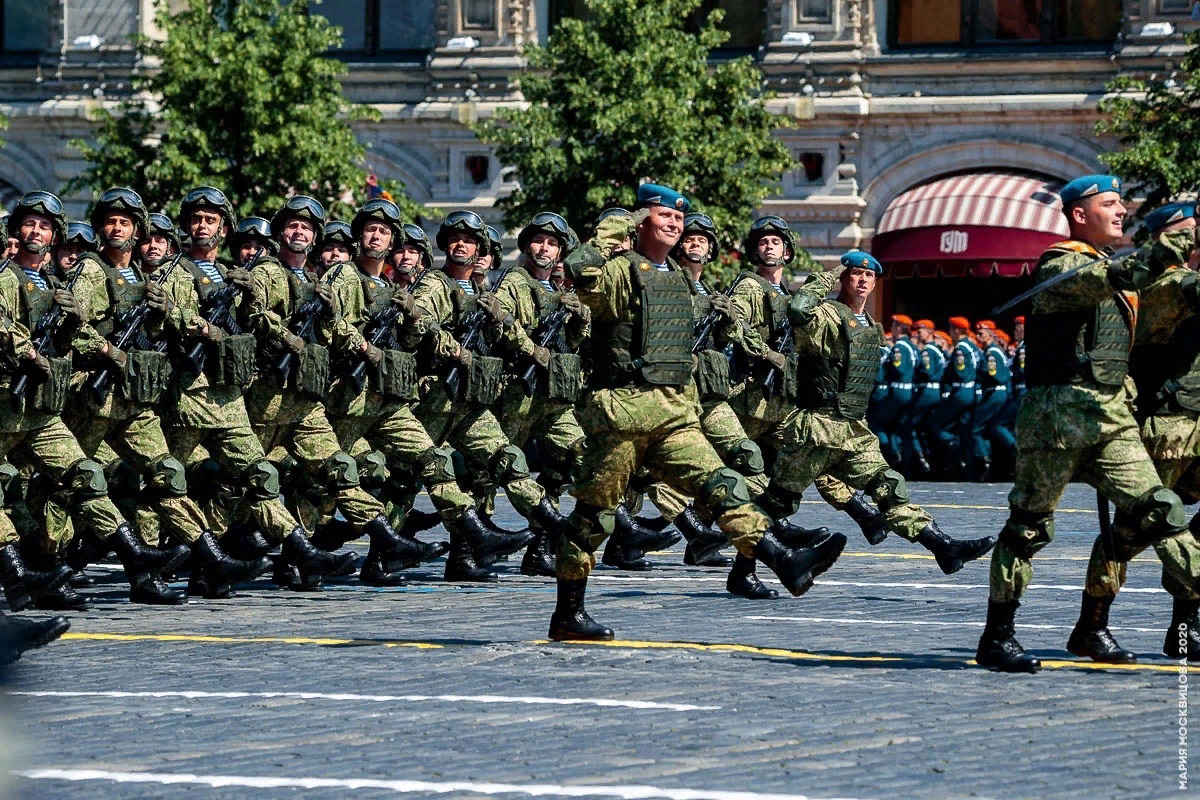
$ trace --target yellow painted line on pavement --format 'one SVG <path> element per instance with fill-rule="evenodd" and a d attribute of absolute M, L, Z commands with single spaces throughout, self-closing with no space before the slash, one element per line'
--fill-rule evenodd
<path fill-rule="evenodd" d="M 939 657 L 827 654 L 733 643 L 711 643 L 668 641 L 619 640 L 605 642 L 575 642 L 557 643 L 542 639 L 522 642 L 518 644 L 541 646 L 557 644 L 643 650 L 682 650 L 721 653 L 740 653 L 811 662 L 877 665 L 909 663 L 916 661 L 938 665 L 977 666 L 974 660 Z M 306 637 L 239 637 L 181 634 L 66 633 L 62 640 L 127 642 L 146 641 L 178 643 L 253 644 L 286 644 L 327 646 L 366 645 L 423 649 L 445 649 L 445 645 L 430 642 Z M 1127 671 L 1179 673 L 1179 664 L 1106 664 L 1084 661 L 1048 659 L 1041 662 L 1046 669 L 1114 670 Z"/>

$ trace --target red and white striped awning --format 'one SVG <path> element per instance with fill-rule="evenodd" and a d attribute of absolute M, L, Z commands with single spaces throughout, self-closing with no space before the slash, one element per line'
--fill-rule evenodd
<path fill-rule="evenodd" d="M 1058 184 L 1035 178 L 1011 174 L 990 172 L 963 175 L 937 180 L 902 193 L 889 203 L 876 228 L 876 235 L 918 228 L 941 227 L 980 226 L 1050 233 L 1065 237 L 1069 232 L 1057 192 Z"/>

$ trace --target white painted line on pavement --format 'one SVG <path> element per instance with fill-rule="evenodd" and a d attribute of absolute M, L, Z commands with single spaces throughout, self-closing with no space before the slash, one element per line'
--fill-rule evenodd
<path fill-rule="evenodd" d="M 348 702 L 410 703 L 419 702 L 450 702 L 572 706 L 579 705 L 647 710 L 692 711 L 705 710 L 720 710 L 720 705 L 698 705 L 598 698 L 552 698 L 540 697 L 477 695 L 370 695 L 343 693 L 290 692 L 235 692 L 179 691 L 78 691 L 30 690 L 6 692 L 10 695 L 34 697 L 81 697 L 171 699 L 276 699 L 321 700 Z"/>
<path fill-rule="evenodd" d="M 906 582 L 875 582 L 849 581 L 821 578 L 815 582 L 817 586 L 840 586 L 866 588 L 903 588 L 927 590 L 971 590 L 988 589 L 988 585 L 976 584 Z M 656 576 L 652 579 L 654 583 L 675 582 L 710 583 L 725 583 L 726 577 L 719 575 L 708 577 L 660 577 Z M 589 581 L 636 583 L 649 581 L 646 577 L 626 577 L 614 575 L 598 575 L 594 573 L 589 577 Z M 1026 590 L 1048 590 L 1082 592 L 1082 585 L 1031 584 Z M 1165 594 L 1164 589 L 1151 587 L 1143 588 L 1126 587 L 1121 590 L 1121 594 L 1138 593 Z"/>
<path fill-rule="evenodd" d="M 757 621 L 802 622 L 886 626 L 917 626 L 982 628 L 985 623 L 981 620 L 977 622 L 963 621 L 893 620 L 879 620 L 859 618 L 839 618 L 748 615 L 743 619 Z M 1072 630 L 1072 625 L 1051 625 L 1022 623 L 1018 626 L 1022 629 L 1049 630 Z M 1109 626 L 1109 630 L 1151 633 L 1162 633 L 1164 629 L 1116 626 Z"/>
<path fill-rule="evenodd" d="M 14 775 L 35 780 L 98 781 L 168 785 L 198 785 L 216 788 L 233 787 L 253 789 L 293 788 L 300 789 L 369 789 L 388 790 L 398 793 L 469 793 L 490 795 L 519 794 L 541 797 L 611 797 L 633 800 L 644 798 L 666 798 L 670 800 L 810 800 L 806 795 L 764 793 L 710 789 L 701 790 L 633 785 L 601 785 L 511 784 L 464 781 L 429 781 L 358 778 L 350 779 L 303 777 L 271 777 L 134 772 L 124 772 L 88 769 L 46 769 L 15 770 Z"/>

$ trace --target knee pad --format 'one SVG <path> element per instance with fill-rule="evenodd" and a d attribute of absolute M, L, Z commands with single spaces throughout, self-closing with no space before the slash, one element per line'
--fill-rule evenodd
<path fill-rule="evenodd" d="M 998 541 L 1023 560 L 1029 560 L 1052 540 L 1054 532 L 1054 521 L 1052 515 L 1013 510 L 1001 533 Z"/>
<path fill-rule="evenodd" d="M 711 474 L 701 488 L 700 500 L 712 510 L 715 516 L 719 516 L 725 512 L 752 502 L 744 477 L 734 469 L 727 467 L 722 467 Z"/>
<path fill-rule="evenodd" d="M 71 499 L 80 502 L 107 496 L 108 486 L 103 467 L 95 461 L 88 459 L 83 459 L 70 466 L 64 474 L 61 483 Z"/>
<path fill-rule="evenodd" d="M 249 468 L 243 476 L 246 481 L 246 498 L 252 501 L 270 500 L 278 497 L 281 491 L 281 480 L 279 471 L 271 462 L 264 460 L 256 463 Z"/>
<path fill-rule="evenodd" d="M 593 554 L 599 545 L 593 545 L 591 541 L 599 541 L 612 535 L 615 529 L 615 511 L 577 502 L 565 534 L 568 539 L 585 553 Z"/>
<path fill-rule="evenodd" d="M 447 447 L 434 447 L 425 452 L 418 458 L 421 468 L 421 474 L 428 485 L 437 485 L 456 481 L 456 475 L 454 457 L 454 451 Z"/>
<path fill-rule="evenodd" d="M 357 459 L 359 468 L 360 482 L 365 484 L 380 485 L 386 480 L 388 473 L 385 455 L 377 450 L 372 450 Z"/>
<path fill-rule="evenodd" d="M 1172 491 L 1164 486 L 1160 486 L 1143 494 L 1135 503 L 1129 512 L 1134 521 L 1135 528 L 1143 539 L 1152 542 L 1179 533 L 1187 527 L 1188 521 L 1180 498 Z"/>
<path fill-rule="evenodd" d="M 528 478 L 530 474 L 526 458 L 522 450 L 514 445 L 508 444 L 503 447 L 492 456 L 490 467 L 490 472 L 499 485 L 505 485 L 520 479 Z"/>
<path fill-rule="evenodd" d="M 756 443 L 749 439 L 743 439 L 733 447 L 728 460 L 730 466 L 745 475 L 758 475 L 765 473 L 765 461 L 762 451 Z"/>
<path fill-rule="evenodd" d="M 20 497 L 20 472 L 15 466 L 8 462 L 2 462 L 0 466 L 0 507 L 11 507 Z"/>
<path fill-rule="evenodd" d="M 773 520 L 785 519 L 796 513 L 799 503 L 802 497 L 802 493 L 792 492 L 775 485 L 773 481 L 768 486 L 765 492 L 753 501 Z"/>
<path fill-rule="evenodd" d="M 886 513 L 889 509 L 909 503 L 909 497 L 905 477 L 889 467 L 877 473 L 868 483 L 865 489 L 875 500 L 880 511 Z"/>
<path fill-rule="evenodd" d="M 336 490 L 344 490 L 359 486 L 359 477 L 357 463 L 353 457 L 342 451 L 338 451 L 327 459 L 321 466 L 321 475 L 327 487 Z"/>
<path fill-rule="evenodd" d="M 179 497 L 186 496 L 188 492 L 187 480 L 184 465 L 177 459 L 170 455 L 153 462 L 150 466 L 146 476 L 147 490 L 154 495 L 161 497 Z"/>

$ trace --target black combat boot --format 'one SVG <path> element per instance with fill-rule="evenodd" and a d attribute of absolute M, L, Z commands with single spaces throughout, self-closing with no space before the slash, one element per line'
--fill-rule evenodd
<path fill-rule="evenodd" d="M 936 522 L 931 521 L 918 535 L 915 541 L 933 554 L 941 570 L 947 575 L 956 573 L 967 563 L 987 554 L 996 544 L 998 537 L 988 536 L 976 539 L 962 540 L 952 539 L 941 531 Z"/>
<path fill-rule="evenodd" d="M 1174 598 L 1172 620 L 1164 641 L 1163 654 L 1176 659 L 1186 658 L 1188 662 L 1200 660 L 1200 601 Z"/>
<path fill-rule="evenodd" d="M 793 549 L 816 546 L 826 540 L 831 534 L 830 528 L 823 526 L 811 529 L 796 525 L 787 519 L 781 519 L 773 522 L 771 531 L 780 542 L 785 546 Z"/>
<path fill-rule="evenodd" d="M 415 540 L 417 534 L 433 528 L 441 524 L 441 516 L 437 511 L 429 512 L 410 509 L 405 516 L 403 524 L 398 532 L 404 538 Z"/>
<path fill-rule="evenodd" d="M 610 641 L 615 637 L 612 630 L 598 623 L 588 615 L 584 603 L 587 583 L 587 579 L 571 579 L 557 578 L 557 603 L 551 619 L 548 638 L 555 641 Z"/>
<path fill-rule="evenodd" d="M 249 525 L 236 523 L 231 525 L 220 541 L 222 548 L 232 558 L 242 560 L 254 560 L 265 557 L 275 548 L 275 544 L 267 540 L 260 531 Z"/>
<path fill-rule="evenodd" d="M 65 617 L 59 616 L 48 619 L 35 620 L 19 617 L 0 614 L 0 667 L 9 664 L 17 660 L 27 651 L 41 647 L 61 637 L 70 628 L 70 623 Z"/>
<path fill-rule="evenodd" d="M 977 648 L 976 661 L 979 666 L 1004 672 L 1035 673 L 1041 669 L 1040 661 L 1027 653 L 1015 638 L 1015 614 L 1019 605 L 1016 601 L 1004 603 L 989 600 L 986 625 Z"/>
<path fill-rule="evenodd" d="M 777 591 L 766 586 L 761 582 L 756 573 L 756 560 L 742 555 L 738 553 L 735 557 L 734 562 L 727 579 L 726 589 L 732 594 L 749 599 L 775 599 L 779 596 Z"/>
<path fill-rule="evenodd" d="M 875 546 L 883 542 L 887 537 L 886 520 L 885 515 L 875 506 L 868 501 L 863 492 L 856 492 L 842 510 L 859 526 L 864 536 L 870 545 Z"/>
<path fill-rule="evenodd" d="M 387 569 L 382 551 L 382 546 L 372 539 L 366 558 L 363 563 L 359 575 L 360 580 L 364 585 L 379 587 L 398 587 L 407 585 L 407 579 L 397 571 Z"/>
<path fill-rule="evenodd" d="M 793 596 L 801 596 L 811 587 L 815 579 L 834 564 L 848 540 L 841 533 L 833 533 L 822 543 L 810 548 L 791 549 L 782 545 L 771 532 L 766 532 L 755 546 L 755 556 L 770 568 Z"/>
<path fill-rule="evenodd" d="M 92 608 L 90 602 L 82 595 L 75 591 L 68 583 L 41 594 L 34 600 L 34 605 L 37 609 L 49 611 L 86 611 Z"/>
<path fill-rule="evenodd" d="M 76 533 L 67 546 L 65 560 L 68 566 L 77 573 L 82 571 L 91 563 L 95 563 L 113 551 L 109 543 L 102 540 L 95 536 Z"/>
<path fill-rule="evenodd" d="M 1080 616 L 1068 640 L 1067 647 L 1068 651 L 1077 656 L 1090 658 L 1094 661 L 1102 663 L 1131 664 L 1136 662 L 1136 655 L 1118 645 L 1108 628 L 1109 611 L 1114 598 L 1095 598 L 1084 592 L 1081 607 Z"/>
<path fill-rule="evenodd" d="M 661 516 L 649 517 L 643 515 L 639 515 L 633 518 L 637 525 L 643 528 L 656 532 L 661 532 L 671 525 L 673 521 Z"/>
<path fill-rule="evenodd" d="M 734 560 L 719 553 L 722 547 L 728 546 L 728 540 L 724 533 L 703 522 L 690 504 L 674 519 L 674 524 L 688 542 L 684 556 L 684 564 L 690 566 L 713 567 L 726 568 L 732 566 Z"/>
<path fill-rule="evenodd" d="M 0 581 L 3 585 L 4 593 L 11 610 L 20 611 L 29 607 L 34 600 L 44 593 L 57 589 L 70 579 L 72 572 L 70 568 L 64 565 L 53 567 L 45 571 L 35 571 L 27 568 L 15 543 L 0 549 Z"/>
<path fill-rule="evenodd" d="M 109 541 L 116 552 L 132 584 L 135 576 L 164 574 L 174 572 L 190 557 L 190 550 L 182 545 L 164 548 L 156 548 L 145 546 L 133 533 L 128 522 L 120 524 Z"/>
<path fill-rule="evenodd" d="M 233 584 L 253 580 L 271 569 L 271 561 L 264 557 L 251 560 L 236 560 L 224 553 L 213 533 L 205 531 L 192 545 L 193 562 L 192 571 L 193 575 L 201 573 L 208 592 L 223 597 L 228 597 Z"/>
<path fill-rule="evenodd" d="M 319 589 L 322 576 L 343 576 L 354 573 L 357 558 L 353 553 L 330 553 L 314 547 L 301 528 L 297 527 L 283 541 L 280 564 L 295 565 L 300 577 L 300 585 L 288 587 L 300 591 L 314 591 Z"/>
<path fill-rule="evenodd" d="M 387 562 L 398 562 L 417 567 L 426 553 L 426 548 L 418 541 L 402 537 L 394 531 L 385 515 L 380 514 L 364 526 L 362 530 L 370 539 L 372 549 L 377 550 L 380 566 Z M 393 568 L 388 572 L 396 572 Z"/>
<path fill-rule="evenodd" d="M 467 534 L 456 526 L 452 528 L 450 536 L 450 550 L 448 554 L 445 567 L 444 580 L 448 582 L 476 582 L 491 583 L 498 582 L 498 575 L 478 566 L 475 559 L 473 549 L 468 541 Z"/>
<path fill-rule="evenodd" d="M 187 603 L 187 597 L 185 593 L 176 590 L 171 587 L 157 575 L 145 573 L 130 578 L 131 586 L 129 596 L 131 602 L 140 604 L 157 605 L 182 605 Z"/>
<path fill-rule="evenodd" d="M 538 577 L 556 577 L 556 568 L 555 549 L 549 535 L 535 527 L 535 538 L 529 545 L 522 560 L 520 571 L 523 575 Z"/>
<path fill-rule="evenodd" d="M 534 535 L 528 531 L 521 533 L 500 533 L 488 528 L 482 520 L 477 510 L 473 508 L 467 510 L 453 523 L 451 535 L 451 556 L 454 552 L 454 535 L 456 531 L 470 548 L 474 559 L 495 561 L 497 557 L 517 552 L 527 546 Z"/>
<path fill-rule="evenodd" d="M 643 557 L 648 552 L 666 549 L 680 542 L 681 534 L 667 530 L 657 532 L 640 527 L 622 503 L 616 509 L 613 535 L 609 538 L 602 556 L 602 561 L 605 565 L 628 571 L 646 571 L 652 568 L 650 562 Z"/>
<path fill-rule="evenodd" d="M 313 546 L 324 551 L 331 552 L 339 550 L 348 543 L 358 538 L 359 533 L 349 521 L 336 516 L 315 526 L 313 533 L 309 540 Z"/>
<path fill-rule="evenodd" d="M 482 510 L 478 510 L 479 516 L 484 525 L 488 530 L 501 535 L 524 534 L 531 532 L 527 526 L 515 531 L 506 528 L 496 523 L 491 514 Z"/>

